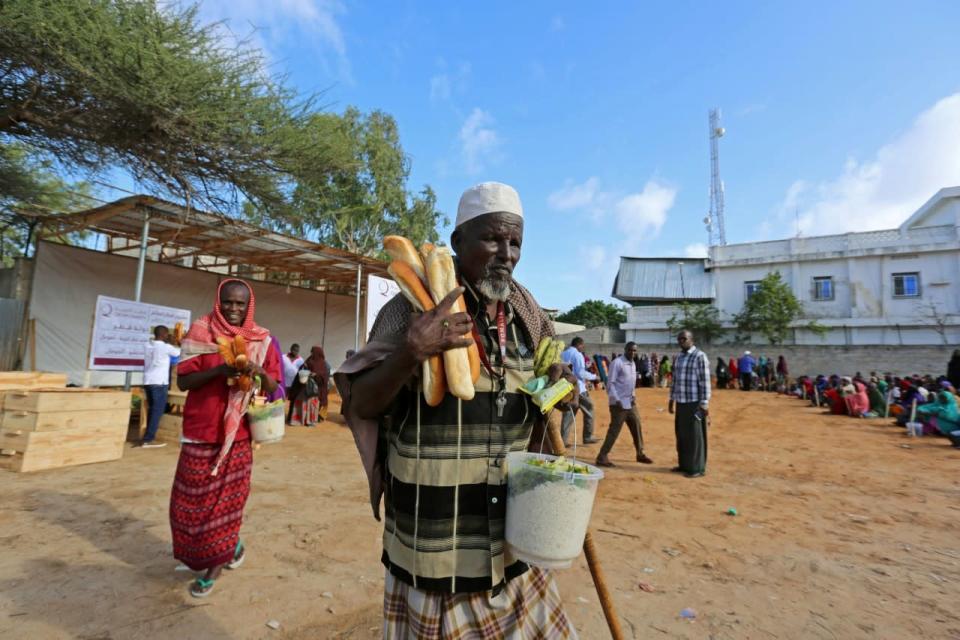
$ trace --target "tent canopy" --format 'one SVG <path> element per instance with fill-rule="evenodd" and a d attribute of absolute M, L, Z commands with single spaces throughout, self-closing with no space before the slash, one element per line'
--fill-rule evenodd
<path fill-rule="evenodd" d="M 36 213 L 27 214 L 41 222 L 40 237 L 57 238 L 73 232 L 90 231 L 106 236 L 106 252 L 131 256 L 140 249 L 145 220 L 149 222 L 147 250 L 151 260 L 212 272 L 330 292 L 356 293 L 358 265 L 365 274 L 386 275 L 386 266 L 382 261 L 275 232 L 224 216 L 189 208 L 148 195 L 134 195 L 91 209 L 69 214 L 55 215 Z"/>

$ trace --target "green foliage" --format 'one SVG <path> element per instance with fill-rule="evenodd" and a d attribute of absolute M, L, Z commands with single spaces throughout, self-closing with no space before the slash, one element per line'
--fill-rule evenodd
<path fill-rule="evenodd" d="M 46 214 L 77 209 L 89 204 L 89 200 L 83 197 L 88 187 L 84 184 L 69 184 L 57 176 L 50 164 L 35 154 L 31 154 L 22 144 L 0 144 L 0 266 L 6 267 L 11 265 L 14 258 L 28 255 L 30 247 L 34 241 L 37 224 L 36 219 L 23 214 L 35 211 Z M 60 240 L 67 242 L 81 240 L 80 233 Z"/>
<path fill-rule="evenodd" d="M 74 0 L 70 2 L 5 0 L 0 6 L 0 133 L 5 139 L 21 141 L 56 158 L 66 169 L 99 172 L 116 166 L 131 172 L 141 184 L 219 211 L 235 210 L 242 197 L 259 209 L 282 202 L 290 172 L 337 169 L 345 157 L 329 138 L 317 139 L 307 127 L 314 98 L 302 100 L 279 79 L 269 77 L 260 52 L 246 43 L 232 44 L 218 25 L 199 25 L 196 7 L 148 0 Z"/>
<path fill-rule="evenodd" d="M 596 327 L 607 327 L 618 328 L 620 324 L 626 322 L 626 307 L 622 307 L 599 300 L 587 300 L 566 312 L 558 315 L 557 320 L 561 322 L 583 325 L 589 328 Z"/>
<path fill-rule="evenodd" d="M 365 255 L 380 255 L 383 236 L 394 234 L 406 236 L 416 244 L 438 241 L 437 224 L 448 222 L 436 206 L 436 196 L 428 185 L 416 196 L 407 190 L 410 163 L 401 146 L 397 124 L 392 116 L 378 110 L 365 115 L 351 106 L 343 115 L 315 114 L 305 127 L 317 136 L 337 140 L 337 146 L 347 149 L 348 160 L 342 169 L 317 172 L 305 164 L 291 172 L 294 185 L 288 208 L 263 218 L 267 222 L 325 244 Z"/>
<path fill-rule="evenodd" d="M 779 272 L 771 272 L 761 280 L 757 289 L 746 301 L 742 310 L 734 319 L 742 339 L 749 340 L 752 333 L 760 333 L 770 344 L 780 344 L 786 339 L 790 331 L 791 324 L 803 316 L 803 307 Z M 814 321 L 812 321 L 804 327 L 816 333 L 821 333 L 826 329 Z"/>
<path fill-rule="evenodd" d="M 684 300 L 680 305 L 680 314 L 675 314 L 665 323 L 672 336 L 676 336 L 680 331 L 685 329 L 692 332 L 697 340 L 708 344 L 723 336 L 726 332 L 719 318 L 719 310 L 711 304 L 692 303 Z"/>

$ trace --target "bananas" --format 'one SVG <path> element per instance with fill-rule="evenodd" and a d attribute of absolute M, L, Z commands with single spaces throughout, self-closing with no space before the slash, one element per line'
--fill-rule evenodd
<path fill-rule="evenodd" d="M 245 339 L 238 334 L 232 340 L 223 336 L 217 337 L 218 351 L 226 364 L 240 372 L 238 377 L 231 377 L 227 379 L 228 386 L 237 385 L 244 393 L 253 388 L 253 381 L 249 373 L 250 363 L 247 355 Z"/>
<path fill-rule="evenodd" d="M 561 354 L 565 347 L 565 342 L 549 337 L 542 338 L 535 351 L 534 366 L 534 375 L 538 377 L 546 375 L 550 366 L 561 361 Z"/>

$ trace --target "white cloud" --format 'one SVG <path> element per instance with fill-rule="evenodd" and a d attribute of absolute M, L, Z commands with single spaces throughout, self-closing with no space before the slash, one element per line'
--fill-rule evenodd
<path fill-rule="evenodd" d="M 607 261 L 607 250 L 604 246 L 598 245 L 579 248 L 580 258 L 580 263 L 586 268 L 590 270 L 598 270 L 603 268 Z"/>
<path fill-rule="evenodd" d="M 548 204 L 552 209 L 560 211 L 586 211 L 597 221 L 611 213 L 625 239 L 631 247 L 639 240 L 657 235 L 665 222 L 667 213 L 673 206 L 678 190 L 656 179 L 648 180 L 641 192 L 624 194 L 603 190 L 598 177 L 591 177 L 582 183 L 575 183 L 569 180 L 559 189 L 548 195 Z"/>
<path fill-rule="evenodd" d="M 485 167 L 487 163 L 496 161 L 501 141 L 499 135 L 493 127 L 494 121 L 489 113 L 479 108 L 474 108 L 462 126 L 459 135 L 462 155 L 467 173 L 473 174 L 480 173 Z"/>
<path fill-rule="evenodd" d="M 792 228 L 795 214 L 799 221 L 799 230 L 806 236 L 897 227 L 941 187 L 960 185 L 960 92 L 944 98 L 919 115 L 908 129 L 880 148 L 869 161 L 859 162 L 853 158 L 848 159 L 838 177 L 815 184 L 800 180 L 791 185 L 780 205 L 778 217 Z"/>
<path fill-rule="evenodd" d="M 447 71 L 445 62 L 441 59 L 438 63 L 442 70 L 430 78 L 430 101 L 435 102 L 447 102 L 456 94 L 465 94 L 472 68 L 470 63 L 462 62 L 455 71 Z"/>
<path fill-rule="evenodd" d="M 736 111 L 736 115 L 740 117 L 744 117 L 755 113 L 759 113 L 763 112 L 767 109 L 767 105 L 762 103 L 752 103 L 740 108 Z"/>
<path fill-rule="evenodd" d="M 548 196 L 548 205 L 554 209 L 562 211 L 574 209 L 590 209 L 595 206 L 600 195 L 600 183 L 598 177 L 590 177 L 584 183 L 575 184 L 568 180 L 563 187 Z"/>
<path fill-rule="evenodd" d="M 430 81 L 430 97 L 431 101 L 445 101 L 450 99 L 451 95 L 451 84 L 450 77 L 444 73 L 433 76 Z"/>
<path fill-rule="evenodd" d="M 684 255 L 688 258 L 704 258 L 708 256 L 708 246 L 704 243 L 694 243 L 687 245 L 684 249 Z"/>
<path fill-rule="evenodd" d="M 658 234 L 666 220 L 667 213 L 674 203 L 677 194 L 677 190 L 654 179 L 650 179 L 645 185 L 641 192 L 630 194 L 620 199 L 614 206 L 614 212 L 620 230 L 628 237 L 638 239 L 643 236 L 654 235 Z"/>
<path fill-rule="evenodd" d="M 339 0 L 274 0 L 267 2 L 256 0 L 206 0 L 200 4 L 201 18 L 205 21 L 223 21 L 226 28 L 237 40 L 250 39 L 254 45 L 262 49 L 268 58 L 274 58 L 273 49 L 285 41 L 296 40 L 306 41 L 321 54 L 316 61 L 330 73 L 346 81 L 352 81 L 346 43 L 338 18 L 347 11 Z"/>

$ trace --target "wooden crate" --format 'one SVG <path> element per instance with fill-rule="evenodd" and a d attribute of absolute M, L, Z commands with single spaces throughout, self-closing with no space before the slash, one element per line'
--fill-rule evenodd
<path fill-rule="evenodd" d="M 78 445 L 116 443 L 124 443 L 127 430 L 127 422 L 116 422 L 95 426 L 87 425 L 52 431 L 28 431 L 0 428 L 0 449 L 7 450 L 12 450 L 22 453 L 43 449 L 55 449 L 61 446 L 68 447 Z"/>
<path fill-rule="evenodd" d="M 75 465 L 108 461 L 121 459 L 125 445 L 123 440 L 112 436 L 91 439 L 88 433 L 74 439 L 61 440 L 52 446 L 44 445 L 31 446 L 27 451 L 20 452 L 10 449 L 0 449 L 0 468 L 21 472 L 37 471 Z"/>
<path fill-rule="evenodd" d="M 0 430 L 37 431 L 41 432 L 68 429 L 75 427 L 90 427 L 94 428 L 103 425 L 123 425 L 125 429 L 129 422 L 130 411 L 127 407 L 122 409 L 93 410 L 66 412 L 43 412 L 12 410 L 4 410 L 0 415 Z"/>
<path fill-rule="evenodd" d="M 4 403 L 4 411 L 24 411 L 40 413 L 47 412 L 65 412 L 122 409 L 130 410 L 131 402 L 131 394 L 127 391 L 73 388 L 54 390 L 27 390 L 7 392 Z"/>
<path fill-rule="evenodd" d="M 161 418 L 155 440 L 159 442 L 164 442 L 173 445 L 179 446 L 182 432 L 182 416 L 171 414 L 164 414 Z"/>
<path fill-rule="evenodd" d="M 0 391 L 11 390 L 66 387 L 67 382 L 67 375 L 62 373 L 38 372 L 0 371 Z"/>
<path fill-rule="evenodd" d="M 182 414 L 186 399 L 187 393 L 171 387 L 168 393 L 167 404 L 171 406 L 171 411 L 164 414 L 161 419 L 156 440 L 173 444 L 179 444 L 179 440 L 182 429 Z M 148 404 L 145 394 L 141 394 L 142 402 L 140 410 L 139 431 L 139 439 L 143 438 L 146 432 L 148 413 Z"/>

